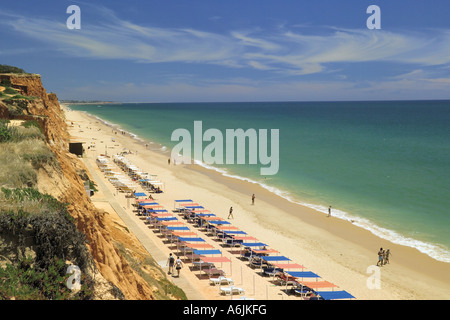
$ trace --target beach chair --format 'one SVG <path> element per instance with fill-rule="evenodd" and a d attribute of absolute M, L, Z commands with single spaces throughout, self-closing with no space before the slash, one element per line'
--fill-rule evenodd
<path fill-rule="evenodd" d="M 216 286 L 219 285 L 223 284 L 232 285 L 234 284 L 234 280 L 233 279 L 222 276 L 217 277 L 219 278 L 210 278 L 210 283 L 216 285 Z"/>
<path fill-rule="evenodd" d="M 225 276 L 225 272 L 223 270 L 215 268 L 212 268 L 208 269 L 203 269 L 202 271 L 208 275 L 210 279 L 213 275 L 221 276 Z"/>
<path fill-rule="evenodd" d="M 241 295 L 244 294 L 245 294 L 245 290 L 241 288 L 232 286 L 228 287 L 220 287 L 220 294 L 227 295 L 232 295 L 236 293 Z"/>
<path fill-rule="evenodd" d="M 243 253 L 240 256 L 241 260 L 249 260 L 251 259 L 253 255 L 252 252 L 248 251 Z"/>
<path fill-rule="evenodd" d="M 271 276 L 274 277 L 280 273 L 284 272 L 283 271 L 283 269 L 279 268 L 263 268 L 263 275 Z"/>
<path fill-rule="evenodd" d="M 297 295 L 300 295 L 301 297 L 309 299 L 309 297 L 313 294 L 313 290 L 310 288 L 304 285 L 302 285 L 297 281 L 296 281 L 291 289 L 291 292 Z"/>
<path fill-rule="evenodd" d="M 195 267 L 199 269 L 201 269 L 201 268 L 206 266 L 212 268 L 214 267 L 214 263 L 210 262 L 197 261 L 193 261 L 193 267 Z"/>
<path fill-rule="evenodd" d="M 280 285 L 294 285 L 297 283 L 296 278 L 287 274 L 283 272 L 281 272 L 276 275 L 278 278 L 279 283 L 280 281 Z"/>
<path fill-rule="evenodd" d="M 223 238 L 222 241 L 223 245 L 233 247 L 240 247 L 243 242 L 243 240 L 238 240 L 228 237 L 227 238 Z"/>
<path fill-rule="evenodd" d="M 250 260 L 250 267 L 255 269 L 256 268 L 268 268 L 268 264 L 265 261 L 258 257 L 253 256 Z"/>

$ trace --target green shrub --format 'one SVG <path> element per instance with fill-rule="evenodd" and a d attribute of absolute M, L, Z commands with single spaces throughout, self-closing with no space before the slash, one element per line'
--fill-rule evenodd
<path fill-rule="evenodd" d="M 0 128 L 0 135 L 4 134 L 5 138 L 9 141 L 0 144 L 0 186 L 4 186 L 12 188 L 25 187 L 34 187 L 37 183 L 37 174 L 36 169 L 48 165 L 60 171 L 60 167 L 55 155 L 49 148 L 43 139 L 43 135 L 38 128 L 34 127 L 27 128 L 18 126 L 4 132 Z"/>
<path fill-rule="evenodd" d="M 40 126 L 34 121 L 30 121 L 26 124 L 21 126 L 11 126 L 10 124 L 0 120 L 0 142 L 10 142 L 8 141 L 18 142 L 26 140 L 34 140 L 36 139 L 44 141 L 45 138 L 43 134 Z"/>
<path fill-rule="evenodd" d="M 23 154 L 25 152 L 31 153 L 34 148 L 44 148 L 45 147 L 49 152 L 48 148 L 43 141 L 32 139 L 31 143 L 19 142 L 20 143 L 9 142 L 0 144 L 0 186 L 4 186 L 13 188 L 22 187 L 34 187 L 37 183 L 37 174 L 31 163 L 31 162 L 25 160 Z M 30 148 L 30 144 L 33 148 L 33 149 Z"/>
<path fill-rule="evenodd" d="M 7 264 L 5 268 L 0 268 L 0 299 L 9 299 L 12 297 L 19 300 L 41 300 L 45 299 L 58 300 L 77 300 L 90 298 L 92 294 L 92 288 L 91 280 L 84 276 L 81 280 L 83 284 L 80 291 L 75 294 L 68 288 L 66 284 L 70 275 L 66 273 L 67 267 L 62 259 L 54 257 L 52 262 L 49 266 L 47 270 L 43 271 L 33 267 L 33 258 L 26 257 L 19 260 L 16 265 L 12 264 Z"/>
<path fill-rule="evenodd" d="M 13 66 L 0 64 L 0 73 L 26 73 L 23 69 Z"/>
<path fill-rule="evenodd" d="M 48 164 L 53 166 L 57 165 L 56 157 L 54 153 L 50 150 L 44 141 L 37 139 L 27 139 L 23 140 L 16 144 L 17 152 L 22 155 L 22 156 L 25 161 L 30 161 L 34 168 L 39 168 Z M 38 130 L 36 127 L 32 129 Z"/>
<path fill-rule="evenodd" d="M 17 95 L 18 93 L 19 92 L 14 89 L 10 87 L 6 87 L 6 89 L 2 92 L 6 94 L 10 94 L 13 95 L 11 94 Z"/>
<path fill-rule="evenodd" d="M 0 83 L 0 86 L 6 87 L 10 87 L 11 85 L 11 83 L 9 79 L 2 79 Z"/>
<path fill-rule="evenodd" d="M 5 203 L 9 203 L 14 206 L 5 211 L 13 212 L 18 214 L 21 212 L 26 212 L 32 214 L 44 214 L 50 212 L 67 212 L 67 205 L 59 201 L 52 196 L 47 194 L 43 194 L 37 190 L 33 188 L 1 188 L 0 199 Z M 28 204 L 34 202 L 40 205 L 33 210 Z M 73 218 L 67 214 L 66 218 L 71 221 Z"/>
<path fill-rule="evenodd" d="M 3 122 L 0 122 L 0 143 L 11 141 L 13 136 L 12 135 L 10 128 L 8 124 Z"/>
<path fill-rule="evenodd" d="M 95 182 L 90 180 L 89 181 L 89 186 L 90 190 L 93 190 L 94 192 L 98 192 L 98 189 L 96 188 L 97 186 Z"/>
<path fill-rule="evenodd" d="M 13 261 L 4 269 L 0 268 L 0 298 L 15 297 L 21 299 L 91 299 L 93 283 L 89 273 L 95 266 L 85 244 L 85 235 L 77 230 L 73 218 L 67 213 L 67 205 L 47 194 L 43 194 L 33 188 L 20 188 L 12 189 L 2 188 L 0 194 L 0 235 L 13 236 L 18 240 L 13 249 L 23 253 L 27 247 L 31 247 L 35 254 L 34 258 L 18 258 Z M 80 268 L 82 277 L 81 281 L 82 289 L 74 295 L 66 286 L 67 277 L 66 272 L 68 268 L 64 261 L 69 261 Z"/>
<path fill-rule="evenodd" d="M 11 148 L 3 148 L 4 146 L 10 144 L 2 144 L 0 148 L 0 186 L 13 187 L 11 188 L 24 187 L 34 187 L 37 183 L 37 177 L 36 170 L 32 167 L 31 163 L 25 162 L 19 155 L 12 153 L 8 152 Z"/>
<path fill-rule="evenodd" d="M 28 128 L 35 127 L 39 129 L 42 134 L 43 132 L 43 131 L 41 127 L 37 121 L 35 120 L 28 120 L 22 123 L 22 125 L 23 127 Z"/>
<path fill-rule="evenodd" d="M 23 100 L 34 100 L 35 98 L 36 97 L 28 96 L 24 96 L 19 94 L 15 94 L 14 96 L 6 98 L 5 100 L 4 98 L 4 101 L 8 101 Z"/>
<path fill-rule="evenodd" d="M 44 142 L 45 138 L 40 127 L 32 126 L 11 126 L 13 127 L 9 127 L 9 132 L 11 133 L 12 137 L 11 141 L 16 142 L 20 142 L 26 140 L 39 140 Z"/>
<path fill-rule="evenodd" d="M 10 130 L 9 129 L 8 125 L 3 123 L 0 123 L 0 143 L 5 142 L 11 141 L 12 139 L 12 135 Z"/>
<path fill-rule="evenodd" d="M 28 106 L 28 104 L 27 100 L 15 100 L 11 97 L 9 97 L 3 100 L 3 101 L 6 105 L 11 116 L 12 115 L 23 115 L 25 110 L 27 110 Z"/>

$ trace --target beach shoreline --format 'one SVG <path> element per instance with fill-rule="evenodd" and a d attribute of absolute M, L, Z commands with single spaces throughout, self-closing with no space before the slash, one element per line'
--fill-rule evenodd
<path fill-rule="evenodd" d="M 148 149 L 145 139 L 138 140 L 129 135 L 122 135 L 113 133 L 117 128 L 101 122 L 99 118 L 79 111 L 69 111 L 63 106 L 67 121 L 73 121 L 81 127 L 89 126 L 91 131 L 105 136 L 104 141 L 116 140 L 123 147 L 135 152 L 128 158 L 139 167 L 152 168 L 165 179 L 165 188 L 172 199 L 190 197 L 221 217 L 226 218 L 230 205 L 234 208 L 234 219 L 230 221 L 236 226 L 266 243 L 297 263 L 303 264 L 326 280 L 337 284 L 341 289 L 349 292 L 359 299 L 450 299 L 450 264 L 438 261 L 413 248 L 394 244 L 378 237 L 367 230 L 354 226 L 351 222 L 321 214 L 314 210 L 289 201 L 256 184 L 226 176 L 198 165 L 168 165 L 166 153 Z M 368 282 L 374 274 L 371 267 L 376 264 L 377 252 L 380 247 L 392 250 L 391 263 L 380 268 L 381 289 L 369 289 Z M 72 130 L 71 134 L 81 140 L 89 141 L 91 136 Z M 251 194 L 256 194 L 255 205 L 251 204 Z"/>

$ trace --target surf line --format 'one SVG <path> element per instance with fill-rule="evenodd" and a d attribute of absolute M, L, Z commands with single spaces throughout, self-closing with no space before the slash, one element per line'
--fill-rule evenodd
<path fill-rule="evenodd" d="M 179 128 L 174 130 L 171 135 L 171 141 L 175 141 L 179 142 L 172 150 L 171 155 L 172 159 L 176 159 L 177 163 L 192 164 L 192 151 L 193 149 L 194 159 L 202 162 L 206 164 L 247 164 L 246 159 L 248 157 L 248 164 L 261 164 L 260 171 L 260 175 L 275 175 L 279 169 L 279 129 L 270 129 L 270 145 L 268 145 L 268 129 L 258 129 L 250 128 L 244 131 L 242 128 L 234 129 L 225 129 L 225 136 L 220 129 L 210 128 L 203 132 L 203 125 L 202 121 L 194 121 L 193 130 L 194 135 L 193 140 L 190 131 L 184 128 Z M 203 148 L 203 142 L 210 142 L 210 143 Z"/>

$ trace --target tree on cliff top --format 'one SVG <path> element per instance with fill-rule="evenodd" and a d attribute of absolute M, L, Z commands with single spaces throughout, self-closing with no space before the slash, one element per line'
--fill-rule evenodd
<path fill-rule="evenodd" d="M 22 69 L 17 67 L 6 65 L 0 64 L 0 73 L 27 73 Z"/>

